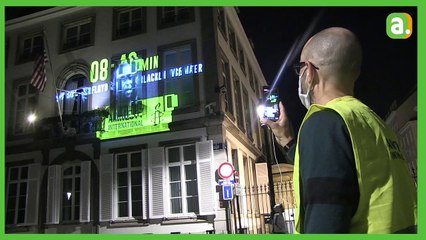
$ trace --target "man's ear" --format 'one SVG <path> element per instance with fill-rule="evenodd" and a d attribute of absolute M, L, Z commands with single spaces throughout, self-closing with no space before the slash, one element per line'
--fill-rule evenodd
<path fill-rule="evenodd" d="M 313 65 L 309 62 L 308 63 L 307 67 L 306 72 L 307 70 L 306 75 L 307 73 L 306 78 L 306 80 L 312 91 L 313 88 L 313 85 L 316 84 L 315 79 L 315 69 Z"/>

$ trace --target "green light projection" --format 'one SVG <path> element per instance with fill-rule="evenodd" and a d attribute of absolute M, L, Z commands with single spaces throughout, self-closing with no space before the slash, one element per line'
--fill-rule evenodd
<path fill-rule="evenodd" d="M 140 104 L 142 110 L 136 114 L 130 114 L 124 118 L 120 118 L 116 120 L 112 119 L 109 117 L 104 120 L 104 127 L 105 131 L 97 131 L 96 136 L 102 140 L 130 136 L 146 134 L 158 132 L 170 131 L 169 124 L 172 120 L 172 112 L 178 105 L 178 97 L 175 93 L 170 95 L 160 96 L 142 100 L 138 100 L 138 104 Z"/>
<path fill-rule="evenodd" d="M 179 106 L 179 92 L 169 92 L 166 94 L 164 89 L 165 85 L 164 81 L 179 81 L 182 77 L 202 73 L 204 69 L 202 63 L 191 64 L 182 66 L 178 66 L 168 69 L 159 69 L 159 55 L 144 57 L 135 50 L 127 54 L 122 54 L 120 58 L 116 58 L 110 62 L 107 58 L 91 62 L 90 79 L 91 84 L 108 84 L 110 93 L 108 103 L 95 105 L 109 110 L 109 116 L 104 119 L 102 123 L 102 130 L 96 132 L 96 137 L 103 140 L 161 132 L 170 131 L 169 125 L 173 120 L 172 114 L 173 110 Z M 95 93 L 92 98 L 92 103 L 97 103 L 97 97 Z"/>

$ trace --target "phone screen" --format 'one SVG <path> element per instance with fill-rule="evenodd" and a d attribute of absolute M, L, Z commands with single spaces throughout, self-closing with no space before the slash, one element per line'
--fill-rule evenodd
<path fill-rule="evenodd" d="M 266 87 L 264 87 L 264 97 L 265 101 L 264 114 L 264 118 L 268 119 L 272 121 L 277 121 L 279 118 L 279 113 L 280 115 L 279 108 L 279 100 L 278 91 L 275 89 L 270 90 Z"/>

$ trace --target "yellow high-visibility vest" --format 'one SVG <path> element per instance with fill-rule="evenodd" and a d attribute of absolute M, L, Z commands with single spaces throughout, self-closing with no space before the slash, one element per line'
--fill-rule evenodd
<path fill-rule="evenodd" d="M 355 160 L 360 195 L 359 204 L 356 212 L 351 221 L 350 233 L 393 233 L 417 225 L 417 195 L 415 186 L 409 172 L 408 166 L 398 146 L 396 135 L 371 109 L 352 96 L 345 96 L 331 101 L 325 105 L 312 104 L 301 125 L 300 130 L 306 121 L 313 113 L 326 109 L 331 109 L 337 112 L 342 118 L 347 126 L 351 141 Z M 303 218 L 300 214 L 300 204 L 299 150 L 299 138 L 296 147 L 293 179 L 296 203 L 296 231 L 300 233 Z"/>

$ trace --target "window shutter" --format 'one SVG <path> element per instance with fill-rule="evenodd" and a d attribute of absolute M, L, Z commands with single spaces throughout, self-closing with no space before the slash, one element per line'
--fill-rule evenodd
<path fill-rule="evenodd" d="M 140 151 L 141 155 L 140 164 L 142 170 L 141 171 L 141 192 L 142 205 L 140 214 L 136 216 L 142 216 L 143 219 L 147 219 L 146 216 L 146 208 L 145 203 L 146 205 L 145 194 L 145 189 L 146 175 L 145 173 L 146 165 L 145 161 L 147 160 L 147 150 L 142 150 Z M 132 194 L 134 194 L 133 190 L 132 189 Z"/>
<path fill-rule="evenodd" d="M 90 198 L 91 178 L 91 161 L 84 161 L 82 162 L 81 163 L 81 171 L 80 184 L 81 188 L 80 192 L 80 222 L 90 222 L 90 202 L 91 196 Z"/>
<path fill-rule="evenodd" d="M 164 161 L 165 161 L 164 156 L 164 150 L 163 146 L 158 148 L 152 148 L 148 149 L 149 169 L 149 193 L 150 197 L 149 210 L 149 218 L 160 218 L 165 215 L 164 206 L 164 195 L 165 197 L 164 191 L 165 187 Z"/>
<path fill-rule="evenodd" d="M 142 169 L 142 201 L 143 205 L 142 210 L 142 215 L 143 219 L 147 219 L 147 210 L 149 209 L 148 202 L 149 197 L 148 194 L 148 188 L 149 190 L 148 181 L 148 175 L 147 171 L 148 161 L 148 150 L 144 149 L 142 151 L 142 165 L 141 163 Z"/>
<path fill-rule="evenodd" d="M 41 169 L 41 165 L 38 163 L 34 164 L 32 164 L 28 166 L 28 187 L 27 196 L 25 224 L 28 225 L 37 225 L 38 221 L 39 199 L 40 173 Z"/>
<path fill-rule="evenodd" d="M 100 221 L 109 221 L 113 219 L 113 171 L 114 167 L 113 160 L 113 154 L 106 154 L 100 156 L 100 204 L 99 202 L 100 210 Z"/>
<path fill-rule="evenodd" d="M 213 159 L 213 143 L 210 139 L 210 141 L 196 143 L 197 167 L 199 199 L 200 214 L 203 215 L 210 214 L 214 214 L 215 210 L 215 191 L 214 182 Z"/>
<path fill-rule="evenodd" d="M 48 173 L 48 183 L 47 206 L 47 212 L 46 223 L 51 224 L 59 224 L 60 208 L 60 203 L 61 177 L 62 173 L 61 172 L 61 166 L 59 165 L 51 165 L 53 166 L 49 166 Z"/>
<path fill-rule="evenodd" d="M 267 163 L 256 163 L 255 166 L 256 172 L 257 184 L 260 185 L 267 185 L 268 183 L 268 178 Z"/>

